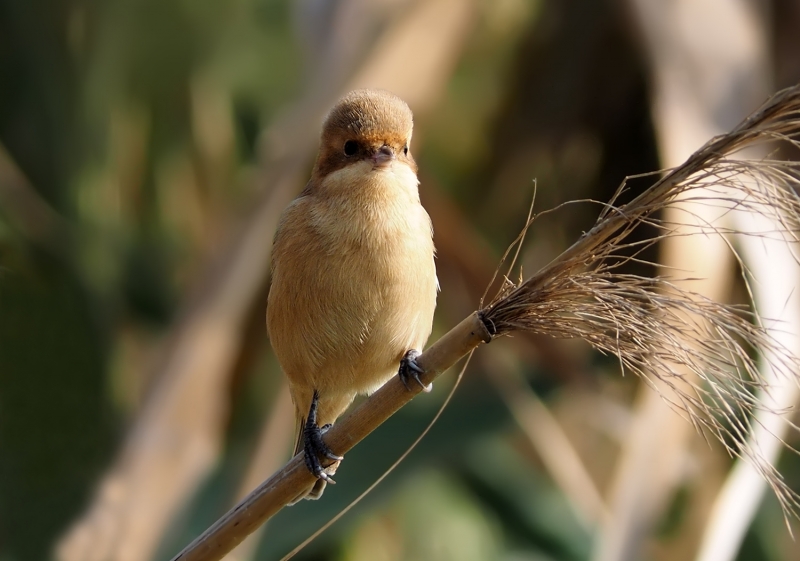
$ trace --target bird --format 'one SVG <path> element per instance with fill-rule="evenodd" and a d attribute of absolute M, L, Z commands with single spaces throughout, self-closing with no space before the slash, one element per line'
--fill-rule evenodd
<path fill-rule="evenodd" d="M 310 179 L 301 194 L 283 211 L 273 242 L 270 289 L 267 304 L 267 328 L 272 348 L 287 380 L 296 414 L 297 432 L 295 455 L 303 451 L 305 464 L 318 481 L 295 500 L 319 498 L 342 459 L 324 443 L 322 436 L 358 395 L 372 393 L 397 373 L 408 389 L 411 380 L 421 385 L 419 375 L 422 371 L 415 361 L 431 333 L 439 285 L 436 272 L 432 222 L 420 202 L 417 166 L 410 151 L 414 116 L 405 101 L 385 90 L 362 89 L 349 92 L 334 105 L 323 122 L 319 150 Z M 321 465 L 325 457 L 335 462 L 326 469 Z"/>

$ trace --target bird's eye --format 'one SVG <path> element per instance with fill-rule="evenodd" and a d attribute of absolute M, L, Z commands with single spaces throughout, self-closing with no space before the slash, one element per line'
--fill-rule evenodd
<path fill-rule="evenodd" d="M 403 149 L 403 151 L 404 155 L 408 155 L 408 151 L 409 149 L 407 144 L 406 144 Z"/>
<path fill-rule="evenodd" d="M 343 149 L 346 156 L 352 156 L 356 154 L 358 147 L 357 141 L 349 140 L 345 142 Z"/>

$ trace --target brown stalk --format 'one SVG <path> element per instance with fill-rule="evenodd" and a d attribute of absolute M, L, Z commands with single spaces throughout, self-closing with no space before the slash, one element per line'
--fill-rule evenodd
<path fill-rule="evenodd" d="M 771 466 L 745 447 L 750 413 L 759 407 L 751 391 L 763 384 L 749 351 L 758 351 L 774 357 L 773 367 L 796 380 L 800 371 L 800 361 L 780 347 L 759 324 L 758 317 L 739 308 L 722 305 L 682 289 L 666 278 L 646 278 L 617 272 L 619 266 L 632 259 L 644 247 L 672 234 L 671 225 L 658 221 L 653 215 L 679 196 L 691 199 L 692 191 L 714 187 L 721 194 L 719 199 L 704 198 L 704 204 L 753 209 L 778 219 L 784 230 L 775 234 L 796 238 L 800 221 L 800 202 L 790 187 L 799 184 L 797 163 L 778 161 L 745 162 L 725 160 L 725 156 L 758 143 L 780 139 L 800 148 L 800 85 L 780 92 L 730 133 L 715 138 L 625 206 L 612 206 L 625 187 L 625 182 L 592 229 L 538 273 L 518 285 L 508 282 L 489 305 L 465 319 L 422 354 L 418 362 L 426 371 L 422 382 L 428 383 L 478 345 L 500 335 L 523 331 L 565 338 L 582 337 L 601 352 L 617 355 L 623 367 L 647 379 L 647 372 L 654 372 L 662 382 L 676 389 L 679 398 L 672 403 L 700 432 L 719 438 L 731 453 L 750 459 L 772 486 L 787 512 L 793 512 L 799 503 Z M 173 561 L 217 561 L 313 482 L 299 454 L 176 556 Z M 395 377 L 325 435 L 326 443 L 339 454 L 347 452 L 414 396 Z M 623 239 L 642 222 L 659 226 L 662 235 L 643 243 L 626 244 Z M 681 368 L 695 373 L 704 382 L 685 392 L 678 383 Z M 696 348 L 683 344 L 692 339 Z"/>
<path fill-rule="evenodd" d="M 209 561 L 221 559 L 242 540 L 306 489 L 314 483 L 314 477 L 305 466 L 302 454 L 298 454 L 284 467 L 263 483 L 176 556 L 173 561 Z M 415 384 L 409 392 L 396 376 L 376 392 L 349 415 L 334 425 L 325 435 L 326 443 L 339 454 L 344 454 L 353 447 L 421 391 Z M 426 372 L 421 378 L 424 385 L 429 383 L 482 342 L 490 342 L 491 336 L 477 312 L 464 320 L 425 351 L 416 361 Z"/>

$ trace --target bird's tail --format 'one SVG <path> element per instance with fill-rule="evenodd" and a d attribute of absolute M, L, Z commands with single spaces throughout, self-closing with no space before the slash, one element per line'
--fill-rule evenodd
<path fill-rule="evenodd" d="M 298 413 L 296 416 L 297 421 L 295 445 L 293 455 L 293 457 L 304 450 L 304 429 L 306 422 L 306 420 L 304 416 Z"/>

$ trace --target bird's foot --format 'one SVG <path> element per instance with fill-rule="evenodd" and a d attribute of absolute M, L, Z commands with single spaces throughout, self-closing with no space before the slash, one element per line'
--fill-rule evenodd
<path fill-rule="evenodd" d="M 401 360 L 398 375 L 406 388 L 410 392 L 409 381 L 413 379 L 422 389 L 425 392 L 430 392 L 432 388 L 432 384 L 425 384 L 421 381 L 419 376 L 425 372 L 416 362 L 416 358 L 420 357 L 420 352 L 416 350 L 412 349 L 405 353 L 404 357 Z"/>
<path fill-rule="evenodd" d="M 326 424 L 321 427 L 317 425 L 317 411 L 319 399 L 318 393 L 315 391 L 313 397 L 307 420 L 303 431 L 304 445 L 304 455 L 305 463 L 310 472 L 316 477 L 332 484 L 336 484 L 329 474 L 335 472 L 335 468 L 332 470 L 323 466 L 320 460 L 322 458 L 327 458 L 338 463 L 345 458 L 336 454 L 326 445 L 321 437 L 331 428 L 332 424 Z"/>

